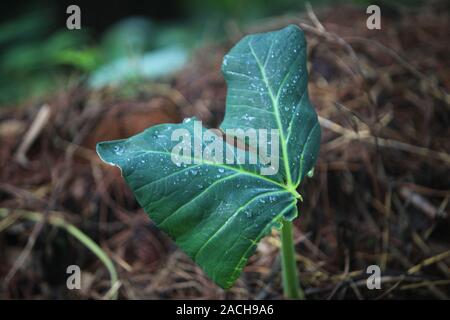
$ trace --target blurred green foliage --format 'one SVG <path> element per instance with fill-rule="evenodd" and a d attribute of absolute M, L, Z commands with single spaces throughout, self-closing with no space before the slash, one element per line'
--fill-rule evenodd
<path fill-rule="evenodd" d="M 138 81 L 142 79 L 153 79 L 166 76 L 180 69 L 186 61 L 191 51 L 205 41 L 220 41 L 226 37 L 226 22 L 233 21 L 241 25 L 253 23 L 259 19 L 271 16 L 287 14 L 304 10 L 307 0 L 248 0 L 244 1 L 226 0 L 205 1 L 201 0 L 181 0 L 178 4 L 183 17 L 171 22 L 156 22 L 142 16 L 128 17 L 108 27 L 106 31 L 95 40 L 87 26 L 75 31 L 67 30 L 63 24 L 55 28 L 57 17 L 51 8 L 28 9 L 25 13 L 5 23 L 0 24 L 0 106 L 15 105 L 27 99 L 39 97 L 68 84 L 68 79 L 87 79 L 92 88 L 97 88 L 110 85 L 120 85 L 130 81 Z M 346 2 L 358 5 L 373 4 L 368 0 L 316 0 L 311 2 L 314 8 L 327 5 L 336 5 Z M 417 6 L 422 0 L 401 0 L 395 5 L 409 3 Z M 375 3 L 384 3 L 389 1 L 379 0 Z"/>
<path fill-rule="evenodd" d="M 91 45 L 92 39 L 87 29 L 72 31 L 62 29 L 53 33 L 49 32 L 51 17 L 46 11 L 38 14 L 28 14 L 0 26 L 0 106 L 13 105 L 27 99 L 40 97 L 64 85 L 69 77 L 74 75 L 78 78 L 88 78 L 89 85 L 96 89 L 111 85 L 118 85 L 131 80 L 152 79 L 169 74 L 180 69 L 187 60 L 188 54 L 198 41 L 198 33 L 194 27 L 186 27 L 180 24 L 155 24 L 145 17 L 133 17 L 122 20 L 108 28 L 95 46 Z"/>
<path fill-rule="evenodd" d="M 187 61 L 189 53 L 196 42 L 196 33 L 192 27 L 184 27 L 180 25 L 166 25 L 156 24 L 143 17 L 131 17 L 122 20 L 110 27 L 104 35 L 99 45 L 101 49 L 105 63 L 94 71 L 89 78 L 89 84 L 92 88 L 97 89 L 107 86 L 118 86 L 130 81 L 151 80 L 169 75 L 181 69 Z"/>
<path fill-rule="evenodd" d="M 95 49 L 88 47 L 88 36 L 86 31 L 70 32 L 63 30 L 51 32 L 52 16 L 49 11 L 44 10 L 38 12 L 28 13 L 21 16 L 0 26 L 0 105 L 6 105 L 16 103 L 28 98 L 38 97 L 59 86 L 59 79 L 69 70 L 89 71 L 95 69 L 99 55 Z"/>

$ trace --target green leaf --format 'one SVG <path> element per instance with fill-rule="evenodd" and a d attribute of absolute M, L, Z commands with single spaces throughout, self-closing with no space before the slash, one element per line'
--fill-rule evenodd
<path fill-rule="evenodd" d="M 138 79 L 154 79 L 167 76 L 181 69 L 187 61 L 188 55 L 188 50 L 184 48 L 176 46 L 172 46 L 151 51 L 136 57 L 122 57 L 104 65 L 95 71 L 89 79 L 89 84 L 92 88 L 97 89 L 107 86 L 116 86 L 124 84 L 127 80 Z"/>
<path fill-rule="evenodd" d="M 279 170 L 271 175 L 261 175 L 265 162 L 259 159 L 256 164 L 229 164 L 211 160 L 200 160 L 193 150 L 183 160 L 194 158 L 198 163 L 189 164 L 172 161 L 174 147 L 181 141 L 171 141 L 175 129 L 184 129 L 183 137 L 190 141 L 201 138 L 206 132 L 207 128 L 195 129 L 195 121 L 188 119 L 180 124 L 165 124 L 152 127 L 139 134 L 128 139 L 98 143 L 97 152 L 105 162 L 118 166 L 140 204 L 150 216 L 156 225 L 176 241 L 177 245 L 198 263 L 212 280 L 224 288 L 230 288 L 239 276 L 248 259 L 253 253 L 259 240 L 283 219 L 294 219 L 297 215 L 296 201 L 301 197 L 295 189 L 313 167 L 317 157 L 320 141 L 320 129 L 315 111 L 310 104 L 307 92 L 306 48 L 304 35 L 298 27 L 292 25 L 278 31 L 246 36 L 224 57 L 222 70 L 228 85 L 227 104 L 225 118 L 220 127 L 223 131 L 230 129 L 279 129 Z M 224 142 L 222 151 L 232 150 L 235 158 L 238 148 Z M 201 150 L 207 149 L 211 142 L 206 139 L 201 139 Z M 250 147 L 245 152 L 246 159 L 256 152 Z M 223 141 L 218 134 L 213 141 Z M 269 157 L 275 154 L 271 150 Z"/>

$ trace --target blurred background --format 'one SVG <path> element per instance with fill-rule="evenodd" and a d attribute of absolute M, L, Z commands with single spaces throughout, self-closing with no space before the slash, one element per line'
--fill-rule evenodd
<path fill-rule="evenodd" d="M 0 299 L 7 299 L 277 299 L 282 298 L 278 235 L 276 231 L 261 242 L 236 285 L 227 292 L 219 288 L 157 228 L 138 205 L 116 169 L 102 164 L 95 153 L 95 144 L 100 141 L 129 137 L 154 124 L 180 121 L 194 114 L 210 126 L 219 126 L 224 114 L 226 87 L 220 71 L 223 55 L 245 34 L 279 29 L 293 22 L 305 31 L 308 44 L 309 95 L 319 115 L 322 128 L 322 147 L 314 177 L 305 182 L 299 190 L 305 200 L 299 206 L 300 217 L 295 222 L 297 258 L 301 281 L 308 299 L 450 299 L 450 222 L 448 206 L 450 195 L 450 5 L 448 1 L 381 1 L 359 0 L 338 1 L 260 0 L 235 1 L 166 0 L 162 2 L 120 1 L 48 1 L 0 2 Z M 374 263 L 382 269 L 382 290 L 368 290 L 366 268 Z M 368 30 L 366 8 L 373 3 L 381 7 L 381 30 Z M 74 3 L 81 8 L 81 30 L 68 30 L 66 8 Z M 68 265 L 78 265 L 82 273 L 80 290 L 67 290 Z"/>

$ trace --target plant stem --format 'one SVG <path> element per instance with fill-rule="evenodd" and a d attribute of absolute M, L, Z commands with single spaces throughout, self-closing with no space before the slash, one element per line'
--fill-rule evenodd
<path fill-rule="evenodd" d="M 48 222 L 53 225 L 64 229 L 79 241 L 87 248 L 98 257 L 101 262 L 105 265 L 110 275 L 111 288 L 104 297 L 111 299 L 117 299 L 118 294 L 117 292 L 120 286 L 120 281 L 119 283 L 117 272 L 113 263 L 107 254 L 90 238 L 75 226 L 67 222 L 61 217 L 54 215 L 50 215 Z M 0 224 L 0 231 L 12 224 L 8 221 L 4 224 L 4 220 L 9 218 L 15 219 L 22 217 L 31 221 L 38 222 L 43 219 L 42 213 L 23 210 L 15 210 L 15 213 L 20 214 L 14 217 L 12 212 L 10 215 L 10 210 L 5 208 L 0 208 L 0 218 L 4 218 Z"/>
<path fill-rule="evenodd" d="M 284 220 L 281 232 L 281 247 L 282 269 L 282 274 L 284 294 L 286 298 L 291 299 L 304 299 L 304 295 L 299 283 L 298 273 L 295 256 L 295 251 L 293 239 L 293 226 L 291 221 Z"/>

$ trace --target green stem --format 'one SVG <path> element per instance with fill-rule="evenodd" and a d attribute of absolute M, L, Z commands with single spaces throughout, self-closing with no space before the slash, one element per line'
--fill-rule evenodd
<path fill-rule="evenodd" d="M 55 215 L 50 215 L 48 222 L 53 225 L 64 229 L 79 241 L 93 253 L 97 256 L 107 269 L 110 275 L 111 288 L 104 297 L 111 299 L 117 299 L 118 294 L 117 292 L 120 286 L 120 281 L 119 283 L 117 272 L 113 263 L 106 253 L 90 238 L 80 230 L 60 217 Z M 16 210 L 14 211 L 20 215 L 13 218 L 16 219 L 21 216 L 29 220 L 36 222 L 42 221 L 43 217 L 42 213 L 23 210 Z M 10 214 L 9 209 L 4 208 L 0 208 L 0 218 L 8 219 L 13 217 L 13 214 Z M 11 225 L 8 222 L 6 223 L 2 220 L 0 224 L 0 231 Z"/>
<path fill-rule="evenodd" d="M 282 273 L 284 294 L 286 298 L 291 299 L 304 299 L 304 295 L 299 283 L 298 273 L 297 268 L 295 256 L 295 251 L 293 239 L 293 229 L 292 222 L 285 220 L 281 231 L 281 247 L 282 269 Z"/>

